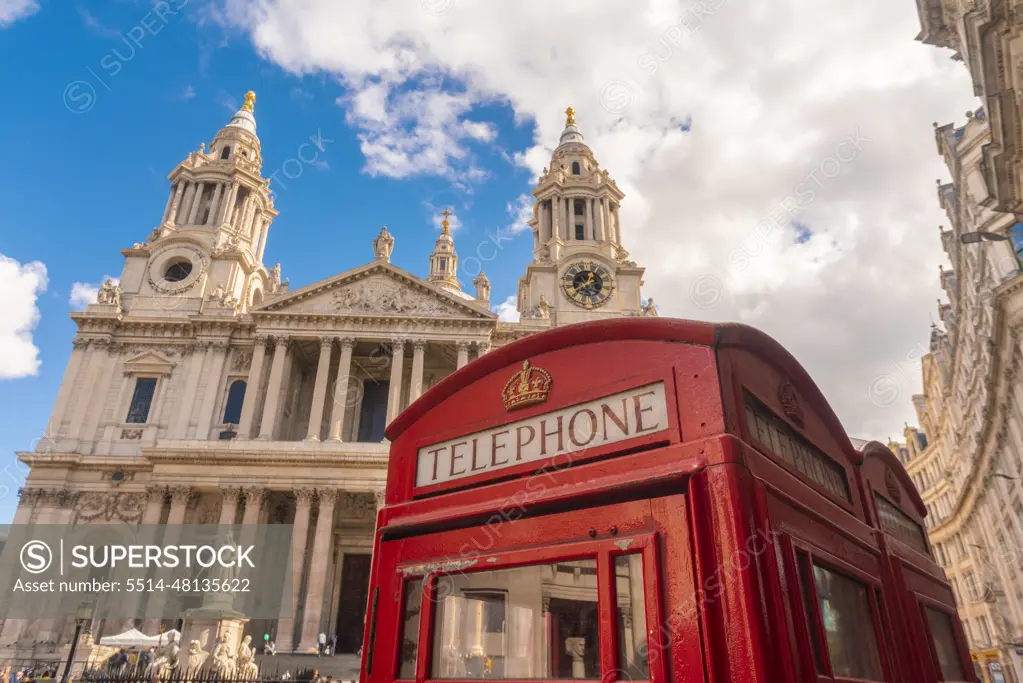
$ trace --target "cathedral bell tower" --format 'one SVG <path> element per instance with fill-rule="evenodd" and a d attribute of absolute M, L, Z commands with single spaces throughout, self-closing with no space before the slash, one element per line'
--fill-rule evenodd
<path fill-rule="evenodd" d="M 262 161 L 254 114 L 255 92 L 247 92 L 243 106 L 215 136 L 208 151 L 203 143 L 169 174 L 170 192 L 161 221 L 146 241 L 122 252 L 127 260 L 120 284 L 126 305 L 139 312 L 148 308 L 162 313 L 245 312 L 281 288 L 277 269 L 268 272 L 262 262 L 271 222 L 277 214 L 269 190 L 269 180 L 261 176 Z"/>
<path fill-rule="evenodd" d="M 528 265 L 526 275 L 519 280 L 518 308 L 523 320 L 550 320 L 553 326 L 623 315 L 656 315 L 656 309 L 644 307 L 640 298 L 643 270 L 630 260 L 623 245 L 619 207 L 624 195 L 606 170 L 601 169 L 576 124 L 575 112 L 570 106 L 566 111 L 566 124 L 552 158 L 550 168 L 545 168 L 534 191 L 534 217 L 530 222 L 534 240 L 534 262 Z"/>
<path fill-rule="evenodd" d="M 450 231 L 450 216 L 453 215 L 449 208 L 442 212 L 443 219 L 442 224 L 442 231 L 435 244 L 435 250 L 430 256 L 430 270 L 428 281 L 438 284 L 456 291 L 460 291 L 460 285 L 457 280 L 457 269 L 458 257 L 454 249 L 453 238 Z"/>

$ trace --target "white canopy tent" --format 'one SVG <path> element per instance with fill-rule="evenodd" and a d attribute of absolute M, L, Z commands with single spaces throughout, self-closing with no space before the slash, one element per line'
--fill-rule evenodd
<path fill-rule="evenodd" d="M 171 634 L 180 644 L 180 633 L 176 630 L 167 631 L 161 635 L 148 636 L 137 629 L 133 628 L 116 635 L 103 637 L 100 641 L 100 645 L 128 648 L 135 647 L 152 647 L 169 642 Z"/>

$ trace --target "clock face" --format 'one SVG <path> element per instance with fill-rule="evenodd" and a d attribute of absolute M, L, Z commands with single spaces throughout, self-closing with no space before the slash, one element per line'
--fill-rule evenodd
<path fill-rule="evenodd" d="M 614 287 L 612 276 L 604 266 L 593 262 L 581 262 L 571 265 L 562 276 L 562 287 L 565 293 L 572 302 L 580 306 L 591 309 L 605 304 L 612 294 Z"/>

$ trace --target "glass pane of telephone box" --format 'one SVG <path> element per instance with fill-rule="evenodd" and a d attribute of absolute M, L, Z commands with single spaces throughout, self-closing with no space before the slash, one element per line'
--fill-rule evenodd
<path fill-rule="evenodd" d="M 416 663 L 417 663 L 421 605 L 422 599 L 422 579 L 416 579 L 406 582 L 403 616 L 402 638 L 400 651 L 399 680 L 416 680 Z"/>
<path fill-rule="evenodd" d="M 596 560 L 584 559 L 490 571 L 436 576 L 435 585 L 436 613 L 434 624 L 431 677 L 450 679 L 600 679 L 599 625 Z"/>
<path fill-rule="evenodd" d="M 618 675 L 619 680 L 649 680 L 648 650 L 642 553 L 635 553 L 614 557 L 614 563 L 616 590 L 618 661 L 619 670 Z"/>

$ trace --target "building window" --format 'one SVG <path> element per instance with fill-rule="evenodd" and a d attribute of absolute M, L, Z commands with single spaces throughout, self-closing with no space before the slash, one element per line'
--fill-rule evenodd
<path fill-rule="evenodd" d="M 583 200 L 574 200 L 574 211 L 575 215 L 580 216 L 584 215 L 585 211 L 585 204 Z"/>
<path fill-rule="evenodd" d="M 225 146 L 222 150 L 220 158 L 221 160 L 225 160 L 229 158 L 231 150 L 230 146 Z"/>
<path fill-rule="evenodd" d="M 154 378 L 137 378 L 135 388 L 126 420 L 127 423 L 134 424 L 143 424 L 147 422 L 148 417 L 155 391 L 157 380 Z"/>
<path fill-rule="evenodd" d="M 230 386 L 225 407 L 223 421 L 224 424 L 239 424 L 246 387 L 246 381 L 242 380 L 236 380 Z"/>
<path fill-rule="evenodd" d="M 581 173 L 581 166 L 579 162 L 573 162 L 572 165 L 572 175 L 580 175 Z"/>
<path fill-rule="evenodd" d="M 178 261 L 167 267 L 164 276 L 165 280 L 169 282 L 180 282 L 189 276 L 192 270 L 192 264 L 188 261 Z"/>
<path fill-rule="evenodd" d="M 1018 262 L 1023 268 L 1023 223 L 1016 223 L 1010 230 L 1010 236 L 1015 254 Z"/>
<path fill-rule="evenodd" d="M 446 272 L 447 268 L 447 262 L 446 258 L 438 258 L 438 270 L 441 272 Z"/>
<path fill-rule="evenodd" d="M 583 225 L 575 225 L 575 239 L 580 240 L 585 240 L 585 231 Z"/>

